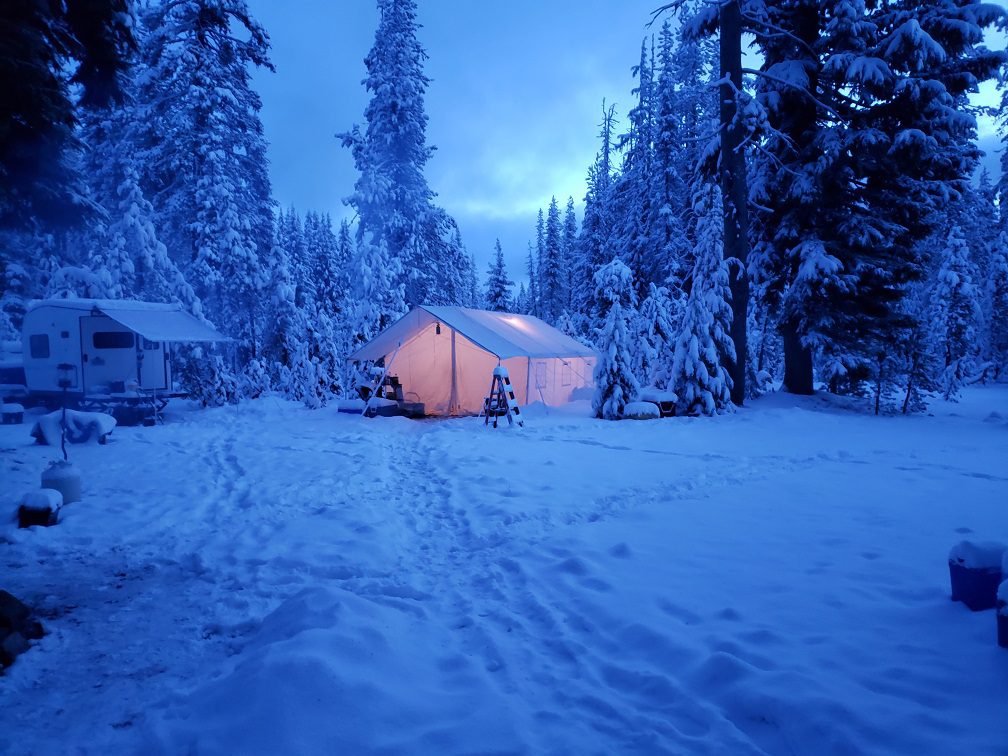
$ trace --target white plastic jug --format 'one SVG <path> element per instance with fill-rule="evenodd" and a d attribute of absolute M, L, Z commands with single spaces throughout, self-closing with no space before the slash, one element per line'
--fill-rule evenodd
<path fill-rule="evenodd" d="M 58 491 L 62 494 L 64 504 L 80 501 L 81 495 L 81 478 L 79 472 L 67 461 L 58 460 L 52 462 L 41 475 L 41 487 Z"/>

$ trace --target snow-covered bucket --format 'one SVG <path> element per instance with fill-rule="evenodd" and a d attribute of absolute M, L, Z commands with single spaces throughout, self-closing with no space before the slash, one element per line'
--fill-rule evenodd
<path fill-rule="evenodd" d="M 972 612 L 993 608 L 997 599 L 998 586 L 1002 579 L 1002 560 L 1008 547 L 998 542 L 977 542 L 963 541 L 953 547 L 949 554 L 949 564 L 952 600 L 963 602 Z"/>
<path fill-rule="evenodd" d="M 1003 648 L 1008 648 L 1008 579 L 1005 579 L 1000 585 L 997 595 L 997 635 L 998 645 Z"/>
<path fill-rule="evenodd" d="M 81 478 L 79 473 L 70 462 L 58 460 L 51 462 L 41 476 L 41 488 L 46 489 L 51 489 L 59 492 L 62 496 L 62 503 L 67 504 L 81 500 Z"/>
<path fill-rule="evenodd" d="M 22 497 L 18 510 L 18 528 L 24 528 L 34 526 L 48 526 L 56 524 L 59 510 L 63 502 L 60 491 L 43 488 L 42 490 L 29 492 Z"/>

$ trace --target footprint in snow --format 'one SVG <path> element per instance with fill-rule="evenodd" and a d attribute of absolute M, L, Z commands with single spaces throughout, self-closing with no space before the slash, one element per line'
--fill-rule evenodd
<path fill-rule="evenodd" d="M 608 550 L 608 552 L 611 556 L 622 559 L 626 559 L 631 557 L 631 551 L 629 547 L 624 541 L 615 545 Z"/>

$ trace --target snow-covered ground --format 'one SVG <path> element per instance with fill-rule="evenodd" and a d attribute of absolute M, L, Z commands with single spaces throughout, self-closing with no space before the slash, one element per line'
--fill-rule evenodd
<path fill-rule="evenodd" d="M 73 446 L 72 459 L 84 474 L 85 498 L 67 508 L 59 527 L 18 532 L 6 519 L 20 492 L 33 488 L 53 449 L 31 445 L 27 424 L 0 428 L 0 585 L 39 609 L 48 634 L 0 677 L 0 753 L 89 753 L 841 753 L 1008 753 L 1008 651 L 996 648 L 994 612 L 974 614 L 948 599 L 947 552 L 961 538 L 1008 540 L 1008 386 L 975 389 L 959 404 L 936 403 L 933 417 L 870 417 L 842 410 L 824 399 L 769 396 L 730 417 L 610 423 L 588 419 L 586 407 L 530 412 L 526 431 L 488 431 L 474 418 L 447 421 L 369 420 L 267 399 L 219 410 L 175 409 L 163 427 L 116 429 L 108 445 Z"/>

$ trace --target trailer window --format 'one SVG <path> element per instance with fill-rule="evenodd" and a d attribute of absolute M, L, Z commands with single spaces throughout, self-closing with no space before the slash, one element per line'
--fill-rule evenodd
<path fill-rule="evenodd" d="M 50 351 L 49 338 L 47 334 L 38 334 L 29 336 L 30 355 L 33 359 L 45 359 L 50 357 Z"/>
<path fill-rule="evenodd" d="M 143 337 L 142 342 L 142 350 L 159 350 L 160 346 L 159 342 L 155 341 L 151 341 Z"/>
<path fill-rule="evenodd" d="M 95 332 L 93 335 L 93 346 L 97 349 L 125 349 L 134 347 L 134 336 L 132 332 Z"/>

